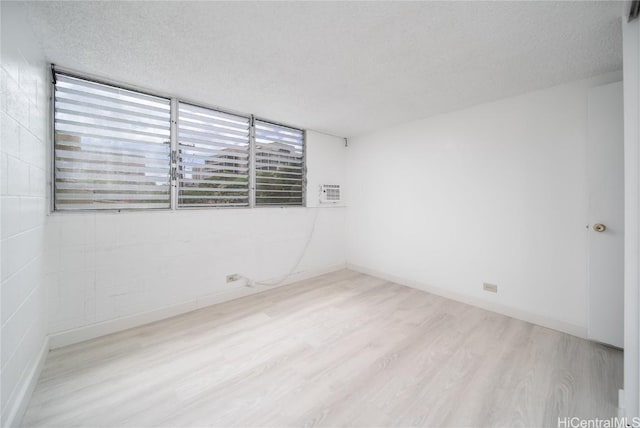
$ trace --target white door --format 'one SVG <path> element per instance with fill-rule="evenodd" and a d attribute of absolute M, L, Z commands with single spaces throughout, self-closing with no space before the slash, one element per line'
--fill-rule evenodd
<path fill-rule="evenodd" d="M 621 82 L 591 88 L 588 101 L 588 123 L 587 168 L 589 191 L 589 223 L 588 227 L 589 243 L 588 258 L 589 300 L 588 335 L 590 339 L 622 348 L 624 328 L 623 322 L 624 274 L 624 166 L 623 147 L 624 140 L 623 115 L 623 91 Z"/>

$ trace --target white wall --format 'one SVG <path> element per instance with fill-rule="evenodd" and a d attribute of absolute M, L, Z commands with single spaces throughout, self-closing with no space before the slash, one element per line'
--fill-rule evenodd
<path fill-rule="evenodd" d="M 579 335 L 586 334 L 587 310 L 587 199 L 586 166 L 587 92 L 589 87 L 620 80 L 620 73 L 613 73 L 406 124 L 364 137 L 349 139 L 347 183 L 350 193 L 347 215 L 347 260 L 353 268 L 369 272 Z M 500 292 L 492 294 L 482 290 L 483 281 L 497 284 Z"/>
<path fill-rule="evenodd" d="M 624 58 L 625 156 L 625 338 L 624 371 L 625 410 L 628 417 L 640 417 L 640 345 L 640 295 L 639 291 L 640 287 L 640 19 L 630 23 L 623 19 Z"/>
<path fill-rule="evenodd" d="M 54 213 L 49 216 L 46 227 L 46 270 L 49 293 L 49 329 L 54 347 L 161 318 L 266 288 L 258 286 L 250 288 L 244 286 L 245 281 L 227 284 L 225 278 L 227 274 L 238 273 L 258 281 L 276 282 L 291 270 L 302 251 L 316 221 L 311 243 L 292 280 L 345 267 L 345 208 L 289 208 L 211 209 L 149 212 L 95 213 Z M 316 185 L 323 181 L 344 183 L 344 140 L 308 131 L 307 138 L 308 155 L 309 203 L 311 207 L 317 199 Z"/>
<path fill-rule="evenodd" d="M 327 207 L 327 205 L 319 203 L 320 190 L 319 189 L 321 184 L 340 184 L 343 197 L 341 203 L 328 206 L 344 206 L 346 199 L 345 193 L 347 149 L 343 139 L 311 131 L 307 131 L 308 148 L 306 159 L 308 169 L 307 180 L 307 207 L 313 207 L 322 206 Z"/>
<path fill-rule="evenodd" d="M 46 308 L 43 272 L 44 225 L 47 203 L 45 184 L 48 110 L 47 68 L 42 55 L 25 21 L 21 5 L 2 2 L 1 7 L 1 108 L 0 168 L 1 172 L 1 306 L 1 422 L 3 427 L 20 418 L 33 386 L 32 382 L 39 372 L 38 367 L 48 349 L 46 343 Z"/>

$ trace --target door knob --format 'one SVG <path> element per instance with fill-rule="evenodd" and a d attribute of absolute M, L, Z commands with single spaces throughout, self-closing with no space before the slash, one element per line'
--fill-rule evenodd
<path fill-rule="evenodd" d="M 593 230 L 597 232 L 603 232 L 606 230 L 606 226 L 603 224 L 598 223 L 593 225 Z"/>

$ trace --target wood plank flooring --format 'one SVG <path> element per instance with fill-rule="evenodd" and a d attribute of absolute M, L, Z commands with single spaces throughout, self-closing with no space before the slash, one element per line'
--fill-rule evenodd
<path fill-rule="evenodd" d="M 51 351 L 23 421 L 25 426 L 95 427 L 270 426 L 430 426 L 507 426 L 556 427 L 558 416 L 605 417 L 616 416 L 617 389 L 622 386 L 622 352 L 578 338 L 359 273 L 344 270 L 214 306 L 163 321 Z"/>

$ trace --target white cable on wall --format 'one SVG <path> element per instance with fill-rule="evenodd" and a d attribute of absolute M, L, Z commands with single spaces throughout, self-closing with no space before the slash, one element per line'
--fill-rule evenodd
<path fill-rule="evenodd" d="M 289 278 L 296 270 L 299 266 L 306 253 L 309 246 L 312 240 L 316 225 L 319 213 L 322 208 L 316 207 L 315 212 L 309 234 L 303 247 L 295 263 L 291 269 L 283 276 L 276 279 L 275 282 L 271 281 L 257 281 L 245 276 L 241 275 L 241 278 L 247 279 L 247 286 L 259 285 L 268 286 L 276 286 L 281 284 Z"/>

